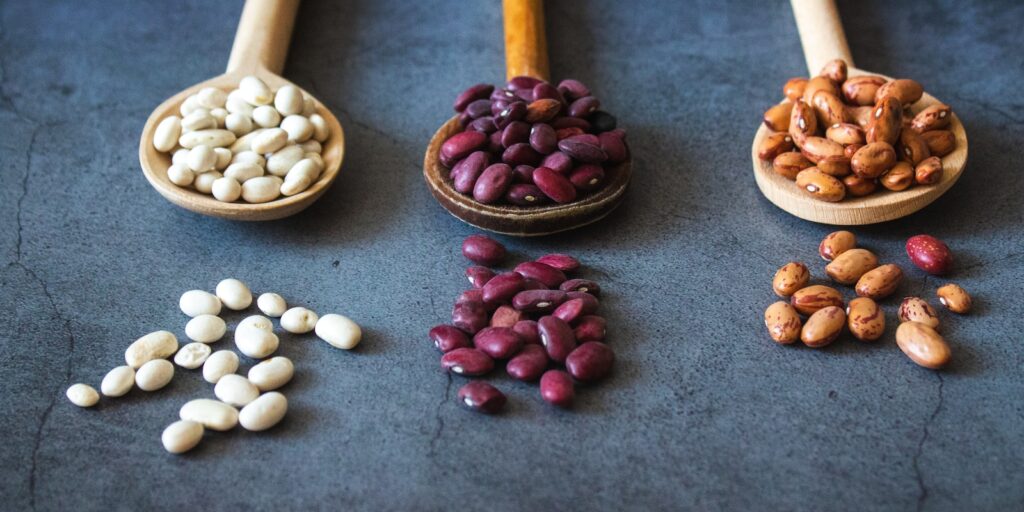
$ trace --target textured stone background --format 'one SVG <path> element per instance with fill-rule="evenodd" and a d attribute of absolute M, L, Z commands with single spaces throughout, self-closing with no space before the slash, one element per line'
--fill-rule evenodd
<path fill-rule="evenodd" d="M 856 510 L 1004 510 L 1024 508 L 1024 322 L 1021 218 L 1024 56 L 1024 6 L 1017 2 L 843 2 L 840 9 L 857 63 L 865 69 L 918 79 L 957 110 L 969 132 L 970 164 L 960 183 L 930 208 L 900 221 L 855 230 L 866 246 L 910 271 L 898 295 L 931 294 L 940 282 L 908 267 L 901 248 L 904 238 L 925 231 L 947 240 L 958 256 L 955 279 L 976 295 L 976 313 L 943 321 L 956 360 L 941 374 L 913 366 L 889 338 L 871 346 L 844 339 L 823 350 L 775 346 L 764 333 L 761 312 L 774 299 L 768 283 L 774 270 L 789 259 L 805 259 L 821 277 L 814 247 L 829 228 L 794 219 L 763 199 L 753 184 L 749 148 L 759 118 L 788 77 L 804 73 L 804 63 L 788 2 L 552 2 L 547 11 L 553 73 L 587 81 L 629 130 L 637 172 L 626 203 L 609 219 L 573 233 L 532 240 L 502 239 L 521 258 L 558 250 L 577 254 L 606 288 L 611 340 L 620 358 L 614 379 L 581 392 L 574 411 L 554 410 L 540 402 L 535 386 L 500 380 L 512 400 L 506 415 L 490 418 L 461 410 L 453 398 L 459 383 L 441 373 L 425 331 L 446 318 L 452 299 L 465 287 L 458 244 L 472 229 L 444 213 L 421 183 L 421 155 L 431 133 L 448 116 L 453 95 L 471 83 L 504 78 L 498 2 L 305 1 L 301 7 L 285 75 L 322 98 L 345 126 L 349 150 L 339 181 L 318 204 L 294 218 L 263 224 L 237 224 L 198 216 L 170 205 L 150 188 L 137 167 L 137 137 L 152 107 L 189 84 L 223 72 L 241 3 L 190 1 L 13 1 L 0 4 L 0 244 L 0 307 L 7 314 L 0 337 L 0 495 L 4 509 L 322 508 L 382 510 L 621 510 L 625 509 Z M 227 275 L 245 279 L 256 291 L 274 291 L 323 313 L 344 312 L 366 328 L 360 349 L 348 354 L 313 339 L 284 336 L 282 350 L 301 370 L 286 390 L 292 408 L 285 422 L 271 432 L 214 434 L 188 456 L 171 457 L 160 447 L 159 434 L 185 400 L 213 393 L 195 372 L 182 371 L 165 391 L 104 401 L 94 410 L 78 410 L 62 396 L 70 382 L 97 383 L 131 340 L 150 330 L 184 330 L 176 298 L 189 288 L 210 288 Z"/>

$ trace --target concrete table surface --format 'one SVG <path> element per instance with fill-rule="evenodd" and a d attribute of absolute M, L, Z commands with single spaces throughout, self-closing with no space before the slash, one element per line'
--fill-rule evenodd
<path fill-rule="evenodd" d="M 978 307 L 968 316 L 941 315 L 955 361 L 942 373 L 915 367 L 893 343 L 896 297 L 885 302 L 891 329 L 881 342 L 866 345 L 846 338 L 823 350 L 776 346 L 765 334 L 761 312 L 775 299 L 769 283 L 775 268 L 792 259 L 804 260 L 823 278 L 815 246 L 832 229 L 793 218 L 762 198 L 751 179 L 750 142 L 764 108 L 779 99 L 782 82 L 806 71 L 788 2 L 586 2 L 551 2 L 546 11 L 553 75 L 588 82 L 629 132 L 636 174 L 625 204 L 608 219 L 576 232 L 538 239 L 501 238 L 519 260 L 555 251 L 575 253 L 605 288 L 604 310 L 619 359 L 613 379 L 581 390 L 574 410 L 555 410 L 541 402 L 535 386 L 496 379 L 511 399 L 506 414 L 490 418 L 461 409 L 454 396 L 463 379 L 445 377 L 425 332 L 447 318 L 453 298 L 466 286 L 458 244 L 474 230 L 443 212 L 421 180 L 422 150 L 464 86 L 504 79 L 499 2 L 303 1 L 284 75 L 316 94 L 338 115 L 347 133 L 347 156 L 340 178 L 324 198 L 300 216 L 263 224 L 239 224 L 198 216 L 167 203 L 150 188 L 137 166 L 137 139 L 148 112 L 172 93 L 224 70 L 241 2 L 189 2 L 9 1 L 0 5 L 0 306 L 6 315 L 0 340 L 0 508 L 9 510 L 280 509 L 402 510 L 1007 510 L 1024 508 L 1024 238 L 1021 227 L 1024 54 L 1024 6 L 1017 2 L 842 2 L 840 9 L 858 67 L 917 79 L 954 107 L 969 131 L 970 161 L 962 180 L 935 204 L 904 220 L 854 229 L 865 245 L 908 271 L 898 294 L 932 296 L 937 285 L 954 279 L 973 293 Z M 281 353 L 294 359 L 300 373 L 286 389 L 291 409 L 283 424 L 265 433 L 208 434 L 198 449 L 184 456 L 167 455 L 158 438 L 184 401 L 213 393 L 197 372 L 182 370 L 166 390 L 104 400 L 91 411 L 72 406 L 63 395 L 69 383 L 98 383 L 133 339 L 151 330 L 170 329 L 182 337 L 186 319 L 176 308 L 180 293 L 231 276 L 323 313 L 342 312 L 364 325 L 366 336 L 358 351 L 341 352 L 312 337 L 283 336 Z M 944 238 L 956 252 L 957 269 L 949 279 L 930 278 L 908 265 L 901 243 L 918 232 Z"/>

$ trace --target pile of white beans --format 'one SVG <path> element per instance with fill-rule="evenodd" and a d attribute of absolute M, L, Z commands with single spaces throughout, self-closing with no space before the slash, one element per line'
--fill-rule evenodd
<path fill-rule="evenodd" d="M 219 316 L 223 308 L 240 312 L 253 304 L 253 295 L 246 284 L 236 279 L 225 279 L 216 285 L 215 294 L 200 289 L 187 291 L 179 298 L 179 309 L 190 318 L 185 327 L 185 334 L 192 342 L 179 347 L 178 338 L 170 331 L 156 331 L 141 337 L 129 346 L 124 355 L 126 365 L 111 369 L 102 380 L 99 391 L 106 397 L 121 397 L 135 387 L 148 392 L 163 389 L 175 376 L 175 365 L 188 370 L 201 369 L 202 377 L 214 386 L 213 393 L 216 399 L 198 398 L 185 403 L 178 414 L 181 419 L 167 426 L 161 437 L 164 448 L 171 453 L 183 453 L 192 449 L 202 440 L 205 430 L 227 431 L 240 424 L 245 430 L 258 431 L 269 429 L 281 421 L 287 412 L 288 404 L 284 395 L 276 391 L 288 383 L 295 373 L 292 360 L 282 356 L 272 357 L 280 344 L 270 317 L 280 318 L 280 327 L 289 333 L 302 334 L 312 332 L 332 346 L 347 350 L 356 347 L 363 336 L 360 327 L 349 318 L 336 314 L 319 315 L 304 307 L 288 307 L 284 298 L 275 293 L 264 293 L 256 299 L 257 308 L 265 315 L 250 315 L 238 323 L 234 331 L 235 349 L 244 356 L 260 361 L 248 370 L 246 377 L 237 373 L 240 363 L 239 355 L 229 349 L 213 351 L 210 345 L 222 339 L 227 331 L 227 323 Z M 66 395 L 74 405 L 91 408 L 99 402 L 100 395 L 93 387 L 83 383 L 76 383 L 67 389 Z"/>
<path fill-rule="evenodd" d="M 321 145 L 330 135 L 326 120 L 316 112 L 315 102 L 295 86 L 286 85 L 274 92 L 258 77 L 248 76 L 241 79 L 238 88 L 227 93 L 218 88 L 208 87 L 187 98 L 180 107 L 181 116 L 174 115 L 161 120 L 154 132 L 153 145 L 158 151 L 171 154 L 172 165 L 167 170 L 168 179 L 176 185 L 212 195 L 220 201 L 231 202 L 241 199 L 249 203 L 266 203 L 282 196 L 292 196 L 305 190 L 317 180 L 324 169 Z"/>

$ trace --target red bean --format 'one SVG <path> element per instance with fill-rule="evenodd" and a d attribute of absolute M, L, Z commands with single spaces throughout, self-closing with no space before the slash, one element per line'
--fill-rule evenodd
<path fill-rule="evenodd" d="M 486 168 L 477 180 L 473 189 L 473 196 L 475 200 L 483 204 L 492 204 L 503 198 L 508 188 L 511 184 L 513 177 L 512 169 L 509 165 L 498 163 L 500 164 L 494 164 Z"/>
<path fill-rule="evenodd" d="M 459 390 L 458 395 L 460 401 L 468 408 L 472 410 L 488 414 L 494 414 L 498 412 L 505 406 L 507 399 L 503 393 L 491 384 L 481 381 L 473 381 L 466 384 Z"/>
<path fill-rule="evenodd" d="M 506 200 L 513 204 L 521 206 L 531 206 L 548 203 L 549 199 L 536 185 L 530 184 L 512 184 L 506 194 Z"/>
<path fill-rule="evenodd" d="M 628 149 L 625 143 L 624 137 L 625 132 L 619 129 L 605 132 L 598 135 L 601 149 L 607 154 L 609 163 L 616 164 L 623 162 L 628 158 Z"/>
<path fill-rule="evenodd" d="M 593 96 L 584 96 L 572 102 L 568 110 L 569 117 L 585 118 L 597 110 L 600 106 L 599 100 Z"/>
<path fill-rule="evenodd" d="M 487 135 L 474 131 L 457 133 L 443 143 L 440 152 L 441 158 L 453 163 L 464 158 L 474 151 L 483 147 L 487 142 Z"/>
<path fill-rule="evenodd" d="M 552 315 L 564 321 L 569 324 L 573 324 L 579 319 L 584 316 L 594 312 L 596 308 L 593 306 L 596 302 L 589 302 L 580 298 L 568 300 L 555 309 Z"/>
<path fill-rule="evenodd" d="M 514 92 L 523 89 L 527 89 L 531 90 L 538 84 L 542 82 L 540 79 L 529 76 L 517 76 L 510 79 L 507 84 L 507 89 Z"/>
<path fill-rule="evenodd" d="M 590 341 L 582 344 L 570 353 L 565 362 L 566 368 L 574 378 L 582 382 L 592 382 L 606 377 L 610 372 L 615 359 L 614 353 L 606 344 L 595 341 Z"/>
<path fill-rule="evenodd" d="M 494 86 L 490 84 L 481 83 L 470 87 L 458 95 L 454 103 L 453 107 L 456 112 L 463 112 L 470 103 L 476 100 L 488 98 L 494 90 Z"/>
<path fill-rule="evenodd" d="M 453 326 L 449 325 L 437 325 L 429 331 L 429 336 L 436 346 L 443 354 L 459 348 L 466 348 L 473 347 L 470 339 L 464 332 Z"/>
<path fill-rule="evenodd" d="M 552 289 L 556 288 L 562 283 L 566 281 L 566 277 L 563 272 L 547 264 L 535 261 L 530 262 L 525 262 L 521 263 L 514 268 L 514 272 L 521 274 L 525 278 L 531 278 L 541 282 L 548 288 Z"/>
<path fill-rule="evenodd" d="M 564 103 L 564 99 L 563 96 L 556 87 L 546 82 L 541 82 L 534 86 L 532 91 L 534 100 L 547 99 L 554 99 Z"/>
<path fill-rule="evenodd" d="M 589 315 L 580 318 L 574 330 L 574 335 L 577 341 L 581 343 L 593 341 L 604 341 L 606 334 L 606 320 L 602 317 L 595 315 Z"/>
<path fill-rule="evenodd" d="M 515 355 L 522 348 L 524 344 L 522 340 L 511 327 L 487 327 L 478 332 L 473 339 L 475 347 L 494 359 L 507 359 Z"/>
<path fill-rule="evenodd" d="M 532 148 L 539 153 L 545 155 L 551 154 L 558 149 L 557 145 L 558 141 L 555 131 L 550 125 L 543 123 L 536 123 L 530 129 L 528 139 Z"/>
<path fill-rule="evenodd" d="M 601 166 L 592 164 L 587 164 L 576 167 L 571 173 L 569 177 L 570 182 L 578 189 L 582 191 L 592 191 L 598 189 L 604 185 L 605 172 Z"/>
<path fill-rule="evenodd" d="M 560 174 L 565 175 L 572 169 L 572 159 L 564 153 L 557 151 L 546 156 L 543 160 L 540 165 L 547 168 L 551 169 Z"/>
<path fill-rule="evenodd" d="M 479 176 L 488 165 L 490 160 L 490 156 L 487 152 L 481 151 L 477 151 L 472 153 L 457 163 L 452 169 L 450 176 L 453 181 L 453 185 L 456 190 L 461 193 L 467 193 L 472 190 Z"/>
<path fill-rule="evenodd" d="M 560 141 L 568 138 L 585 134 L 585 132 L 582 128 L 571 127 L 569 128 L 562 128 L 556 130 L 556 138 Z"/>
<path fill-rule="evenodd" d="M 492 358 L 482 351 L 474 348 L 458 348 L 442 355 L 441 364 L 443 370 L 461 375 L 470 376 L 479 376 L 488 373 L 493 369 L 494 365 Z"/>
<path fill-rule="evenodd" d="M 491 101 L 487 99 L 479 99 L 470 103 L 464 112 L 473 119 L 477 119 L 489 114 L 491 110 Z"/>
<path fill-rule="evenodd" d="M 487 151 L 493 154 L 500 155 L 504 149 L 501 143 L 501 137 L 503 133 L 503 130 L 499 129 L 492 133 L 488 136 Z"/>
<path fill-rule="evenodd" d="M 563 363 L 568 355 L 576 348 L 576 341 L 572 329 L 567 323 L 560 319 L 553 316 L 544 316 L 538 320 L 538 328 L 542 343 L 551 359 L 556 362 Z"/>
<path fill-rule="evenodd" d="M 519 121 L 515 121 L 508 124 L 503 131 L 501 141 L 503 147 L 508 148 L 515 144 L 522 143 L 526 143 L 530 142 L 531 130 L 531 126 L 525 122 Z"/>
<path fill-rule="evenodd" d="M 590 95 L 590 91 L 588 87 L 578 80 L 572 79 L 566 79 L 559 82 L 557 89 L 568 99 L 572 100 Z"/>
<path fill-rule="evenodd" d="M 482 294 L 481 289 L 472 289 L 462 292 L 458 297 L 455 302 L 456 305 L 463 303 L 470 302 L 478 302 L 483 303 Z"/>
<path fill-rule="evenodd" d="M 506 89 L 494 89 L 489 98 L 494 102 L 500 101 L 504 101 L 507 103 L 517 98 L 514 93 Z"/>
<path fill-rule="evenodd" d="M 528 142 L 514 144 L 506 149 L 502 154 L 502 161 L 509 165 L 525 165 L 536 166 L 542 161 L 542 155 L 533 149 L 533 148 Z"/>
<path fill-rule="evenodd" d="M 498 129 L 503 129 L 512 122 L 517 121 L 521 121 L 525 116 L 528 108 L 524 102 L 514 102 L 511 103 L 498 113 L 494 115 L 494 121 Z"/>
<path fill-rule="evenodd" d="M 948 246 L 940 240 L 929 235 L 915 235 L 908 239 L 905 246 L 908 257 L 914 265 L 930 274 L 941 275 L 948 273 L 951 269 L 953 264 L 953 256 Z"/>
<path fill-rule="evenodd" d="M 468 259 L 480 265 L 493 266 L 499 264 L 506 257 L 506 248 L 500 243 L 484 235 L 470 235 L 464 241 L 462 247 L 462 253 Z"/>
<path fill-rule="evenodd" d="M 548 370 L 542 375 L 540 383 L 540 390 L 542 398 L 547 402 L 560 407 L 568 407 L 572 404 L 574 397 L 574 385 L 569 374 L 560 370 Z"/>
<path fill-rule="evenodd" d="M 597 310 L 600 304 L 597 298 L 593 295 L 584 292 L 568 291 L 566 294 L 566 300 L 581 300 L 585 302 L 585 309 L 586 309 L 592 312 Z"/>
<path fill-rule="evenodd" d="M 538 325 L 536 321 L 524 319 L 517 322 L 513 327 L 513 329 L 527 345 L 531 344 L 540 345 L 540 339 Z"/>
<path fill-rule="evenodd" d="M 524 289 L 524 278 L 520 273 L 514 272 L 507 272 L 496 276 L 489 281 L 482 289 L 482 298 L 484 302 L 503 303 L 511 301 L 513 297 Z"/>
<path fill-rule="evenodd" d="M 518 323 L 523 321 L 524 313 L 507 305 L 502 305 L 497 308 L 491 316 L 490 325 L 492 327 L 513 327 Z"/>
<path fill-rule="evenodd" d="M 571 291 L 584 292 L 596 296 L 594 297 L 600 296 L 600 287 L 596 282 L 584 279 L 571 279 L 564 282 L 558 288 L 567 292 Z"/>
<path fill-rule="evenodd" d="M 549 359 L 545 350 L 542 346 L 534 344 L 530 344 L 524 346 L 518 354 L 508 361 L 506 365 L 506 372 L 512 377 L 522 381 L 533 381 L 541 377 L 541 376 L 548 367 Z"/>
<path fill-rule="evenodd" d="M 608 155 L 600 146 L 600 141 L 595 136 L 587 134 L 573 136 L 560 140 L 558 146 L 560 150 L 575 159 L 585 163 L 601 163 L 608 159 Z M 597 141 L 591 140 L 591 136 Z"/>
<path fill-rule="evenodd" d="M 567 299 L 566 292 L 558 290 L 538 289 L 521 291 L 513 297 L 512 304 L 514 308 L 522 311 L 534 313 L 545 313 L 550 312 Z"/>
<path fill-rule="evenodd" d="M 514 182 L 520 184 L 526 184 L 533 185 L 533 180 L 532 175 L 535 169 L 535 167 L 527 165 L 518 165 L 513 168 L 514 178 Z"/>
<path fill-rule="evenodd" d="M 580 265 L 579 261 L 567 254 L 548 254 L 536 259 L 537 262 L 542 263 L 561 271 L 566 272 L 571 272 L 579 269 Z"/>
<path fill-rule="evenodd" d="M 550 123 L 555 130 L 559 130 L 572 127 L 579 128 L 585 132 L 591 129 L 590 123 L 584 119 L 569 117 L 559 117 Z"/>
<path fill-rule="evenodd" d="M 533 89 L 519 89 L 513 92 L 517 97 L 527 103 L 534 101 Z"/>
<path fill-rule="evenodd" d="M 533 172 L 533 177 L 536 185 L 543 191 L 546 196 L 559 203 L 563 204 L 571 202 L 576 199 L 576 190 L 570 181 L 560 174 L 553 170 L 546 167 L 539 167 Z"/>
<path fill-rule="evenodd" d="M 455 304 L 452 314 L 452 324 L 458 328 L 470 334 L 474 334 L 488 325 L 488 320 L 487 310 L 482 302 L 470 301 Z"/>
<path fill-rule="evenodd" d="M 491 269 L 480 266 L 472 266 L 467 268 L 465 273 L 471 285 L 475 288 L 481 288 L 491 279 L 496 275 Z"/>
<path fill-rule="evenodd" d="M 485 116 L 472 120 L 466 127 L 466 131 L 472 130 L 487 134 L 490 134 L 497 129 L 493 121 L 493 117 L 489 116 Z"/>

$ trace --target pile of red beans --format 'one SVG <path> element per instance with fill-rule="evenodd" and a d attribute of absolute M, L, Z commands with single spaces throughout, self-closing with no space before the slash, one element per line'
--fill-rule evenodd
<path fill-rule="evenodd" d="M 624 131 L 616 128 L 616 118 L 600 109 L 600 102 L 583 83 L 571 79 L 563 80 L 556 86 L 535 78 L 522 76 L 511 79 L 503 89 L 487 84 L 474 85 L 459 95 L 453 106 L 465 130 L 446 139 L 440 150 L 440 162 L 449 169 L 453 188 L 483 204 L 509 204 L 523 206 L 572 203 L 607 185 L 605 166 L 614 166 L 626 160 L 628 153 Z"/>
<path fill-rule="evenodd" d="M 513 378 L 527 382 L 540 381 L 540 394 L 546 402 L 563 407 L 571 406 L 575 394 L 575 382 L 590 383 L 606 377 L 611 371 L 615 357 L 613 351 L 603 343 L 606 332 L 606 320 L 595 314 L 599 306 L 600 287 L 597 283 L 584 279 L 570 279 L 565 275 L 579 269 L 580 263 L 573 257 L 562 254 L 552 254 L 515 266 L 511 272 L 496 273 L 489 268 L 501 264 L 507 252 L 499 242 L 482 235 L 466 237 L 462 247 L 463 255 L 476 264 L 465 271 L 472 287 L 456 299 L 450 324 L 439 325 L 430 330 L 429 336 L 442 353 L 441 366 L 444 371 L 468 377 L 478 377 L 490 373 L 498 362 L 504 362 L 506 371 Z M 470 409 L 486 413 L 497 413 L 506 403 L 506 396 L 491 384 L 477 380 L 464 385 L 458 392 L 459 400 Z"/>

